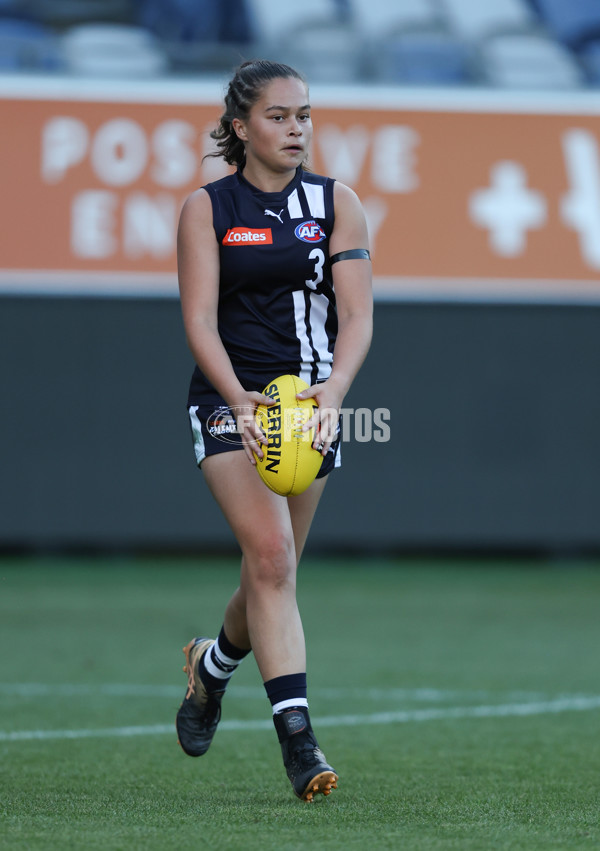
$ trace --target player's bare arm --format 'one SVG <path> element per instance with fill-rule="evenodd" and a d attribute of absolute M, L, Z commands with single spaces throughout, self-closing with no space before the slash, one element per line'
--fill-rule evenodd
<path fill-rule="evenodd" d="M 189 196 L 182 209 L 178 231 L 178 269 L 180 294 L 184 326 L 188 344 L 196 362 L 208 379 L 229 404 L 244 438 L 244 448 L 249 461 L 255 465 L 254 451 L 262 458 L 262 451 L 259 444 L 266 444 L 266 439 L 253 418 L 257 404 L 271 404 L 272 400 L 262 394 L 245 391 L 235 374 L 218 332 L 219 262 L 218 245 L 212 221 L 212 206 L 209 195 L 203 188 Z"/>

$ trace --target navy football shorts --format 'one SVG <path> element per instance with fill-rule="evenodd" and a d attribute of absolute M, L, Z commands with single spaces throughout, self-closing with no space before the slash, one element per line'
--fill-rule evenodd
<path fill-rule="evenodd" d="M 243 449 L 241 436 L 237 431 L 236 423 L 228 406 L 219 406 L 208 414 L 197 405 L 193 405 L 188 408 L 189 418 L 192 434 L 196 462 L 199 468 L 204 460 L 208 456 L 230 451 Z M 341 439 L 338 431 L 338 437 L 328 450 L 316 478 L 321 478 L 329 474 L 333 469 L 341 466 Z"/>

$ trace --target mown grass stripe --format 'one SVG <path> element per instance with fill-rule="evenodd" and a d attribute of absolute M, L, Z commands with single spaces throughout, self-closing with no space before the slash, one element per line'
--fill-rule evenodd
<path fill-rule="evenodd" d="M 484 701 L 501 698 L 511 701 L 533 701 L 549 699 L 547 694 L 529 691 L 493 692 L 486 690 L 450 689 L 439 689 L 431 687 L 407 688 L 375 688 L 313 687 L 310 691 L 311 697 L 336 700 L 344 698 L 432 702 L 440 702 L 463 699 Z M 24 698 L 47 697 L 60 698 L 96 696 L 181 699 L 185 689 L 185 685 L 164 685 L 113 683 L 30 683 L 0 683 L 0 697 L 19 697 Z M 263 686 L 243 686 L 231 685 L 227 690 L 228 698 L 266 700 Z"/>

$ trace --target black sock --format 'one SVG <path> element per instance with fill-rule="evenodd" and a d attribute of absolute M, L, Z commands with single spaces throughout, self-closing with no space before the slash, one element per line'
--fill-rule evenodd
<path fill-rule="evenodd" d="M 273 714 L 276 715 L 292 707 L 296 708 L 301 707 L 308 708 L 307 693 L 307 678 L 305 672 L 302 672 L 274 678 L 264 683 L 265 690 L 273 708 Z"/>

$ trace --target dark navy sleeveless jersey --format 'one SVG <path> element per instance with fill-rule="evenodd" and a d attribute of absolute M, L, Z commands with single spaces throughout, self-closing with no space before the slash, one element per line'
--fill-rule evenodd
<path fill-rule="evenodd" d="M 330 376 L 337 321 L 329 255 L 329 241 L 334 224 L 333 179 L 298 170 L 292 182 L 280 193 L 265 193 L 252 186 L 239 171 L 204 187 L 211 197 L 214 227 L 220 252 L 220 284 L 218 314 L 219 333 L 237 376 L 246 390 L 261 390 L 273 378 L 286 373 L 297 374 L 310 385 Z M 215 391 L 197 366 L 190 385 L 189 405 L 213 404 Z"/>

